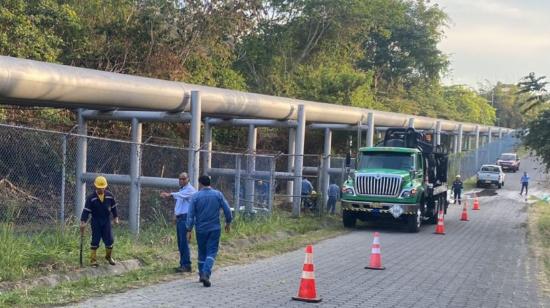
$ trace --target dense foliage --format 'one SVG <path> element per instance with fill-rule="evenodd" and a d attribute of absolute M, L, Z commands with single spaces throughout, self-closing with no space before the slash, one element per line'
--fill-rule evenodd
<path fill-rule="evenodd" d="M 528 124 L 528 133 L 524 137 L 525 145 L 534 151 L 536 155 L 540 157 L 545 165 L 547 170 L 550 170 L 550 109 L 547 109 L 538 114 L 538 116 Z"/>
<path fill-rule="evenodd" d="M 439 6 L 423 0 L 409 1 L 401 0 L 182 0 L 4 0 L 0 5 L 0 54 L 97 69 L 269 94 L 347 105 L 489 124 L 495 124 L 495 110 L 483 95 L 466 86 L 443 86 L 440 82 L 448 67 L 448 58 L 436 47 L 443 36 L 448 18 Z M 518 125 L 518 117 L 514 109 L 499 110 L 502 124 Z"/>

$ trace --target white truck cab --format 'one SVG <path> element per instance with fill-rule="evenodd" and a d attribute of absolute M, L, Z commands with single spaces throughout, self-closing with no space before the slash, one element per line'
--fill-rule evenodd
<path fill-rule="evenodd" d="M 505 175 L 500 165 L 495 165 L 485 164 L 487 165 L 482 165 L 480 169 L 477 174 L 477 187 L 495 185 L 500 189 L 504 184 L 505 179 Z"/>

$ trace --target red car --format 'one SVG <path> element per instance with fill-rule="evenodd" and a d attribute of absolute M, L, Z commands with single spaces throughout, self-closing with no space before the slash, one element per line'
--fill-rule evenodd
<path fill-rule="evenodd" d="M 520 166 L 520 162 L 519 158 L 516 153 L 503 153 L 499 159 L 497 161 L 497 165 L 501 166 L 501 167 L 503 171 L 508 170 L 515 172 L 519 170 Z"/>

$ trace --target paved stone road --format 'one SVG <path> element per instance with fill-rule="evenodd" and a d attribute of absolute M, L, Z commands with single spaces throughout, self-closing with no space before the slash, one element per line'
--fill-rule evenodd
<path fill-rule="evenodd" d="M 445 220 L 446 235 L 433 235 L 434 226 L 424 226 L 419 234 L 411 234 L 383 226 L 369 226 L 340 237 L 319 243 L 313 248 L 318 292 L 323 299 L 321 304 L 309 304 L 291 301 L 298 288 L 304 254 L 303 249 L 243 266 L 234 266 L 217 270 L 212 276 L 212 288 L 205 288 L 194 279 L 184 279 L 86 301 L 78 306 L 95 307 L 159 307 L 304 307 L 308 305 L 316 305 L 327 307 L 549 307 L 548 298 L 538 298 L 535 276 L 536 270 L 533 260 L 528 256 L 526 237 L 526 204 L 518 196 L 519 174 L 508 174 L 505 188 L 495 196 L 480 198 L 481 211 L 470 212 L 470 222 L 459 222 L 461 208 L 452 205 Z M 368 262 L 373 231 L 381 231 L 382 262 L 387 269 L 383 271 L 372 271 L 364 269 Z M 523 162 L 525 168 L 532 172 L 533 162 Z"/>

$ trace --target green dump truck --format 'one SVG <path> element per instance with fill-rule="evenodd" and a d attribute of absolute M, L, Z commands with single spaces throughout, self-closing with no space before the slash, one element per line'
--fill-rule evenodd
<path fill-rule="evenodd" d="M 439 209 L 446 212 L 448 206 L 447 195 L 447 178 L 448 156 L 447 151 L 439 146 L 434 146 L 427 140 L 427 136 L 411 128 L 389 128 L 386 132 L 384 140 L 374 147 L 361 148 L 357 156 L 355 171 L 351 172 L 342 186 L 342 199 L 343 221 L 344 226 L 350 228 L 355 227 L 357 220 L 366 221 L 372 221 L 386 218 L 400 221 L 406 224 L 409 232 L 418 232 L 423 222 L 436 223 Z"/>

